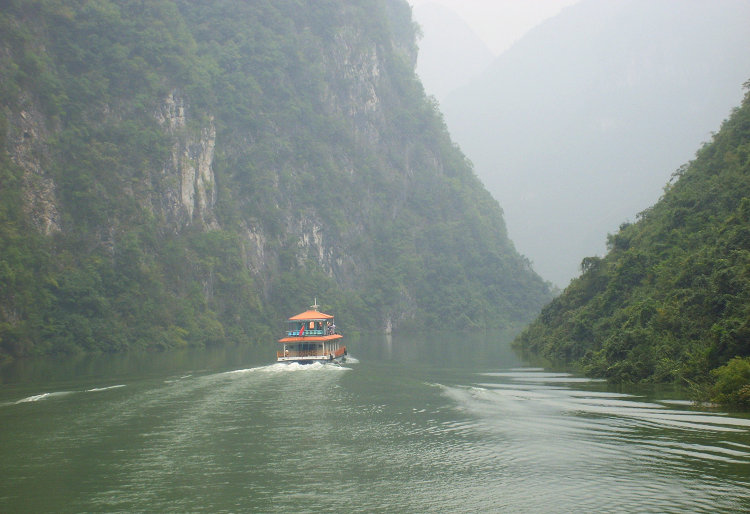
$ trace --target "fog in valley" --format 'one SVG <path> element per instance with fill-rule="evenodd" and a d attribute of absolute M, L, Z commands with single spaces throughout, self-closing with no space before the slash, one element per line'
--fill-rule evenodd
<path fill-rule="evenodd" d="M 674 171 L 689 161 L 742 99 L 742 84 L 750 78 L 750 2 L 743 0 L 588 0 L 560 2 L 413 1 L 414 15 L 422 30 L 418 71 L 427 92 L 438 99 L 452 136 L 473 163 L 477 174 L 503 208 L 511 239 L 544 278 L 563 288 L 578 272 L 582 257 L 605 254 L 607 234 L 616 232 L 621 223 L 636 221 L 638 213 L 657 201 Z"/>

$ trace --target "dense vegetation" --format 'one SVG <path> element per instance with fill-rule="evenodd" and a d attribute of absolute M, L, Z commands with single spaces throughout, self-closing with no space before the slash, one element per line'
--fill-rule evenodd
<path fill-rule="evenodd" d="M 678 170 L 659 202 L 640 214 L 636 223 L 622 225 L 618 233 L 608 238 L 608 253 L 604 258 L 590 257 L 583 260 L 581 276 L 573 281 L 563 294 L 543 309 L 540 316 L 515 340 L 518 346 L 556 361 L 580 364 L 587 373 L 617 381 L 680 382 L 700 386 L 715 383 L 714 389 L 706 394 L 718 400 L 750 406 L 750 95 L 748 91 L 742 104 L 723 125 L 711 142 L 703 147 L 692 162 Z"/>
<path fill-rule="evenodd" d="M 524 323 L 549 299 L 549 289 L 508 242 L 500 208 L 476 178 L 469 163 L 451 141 L 439 114 L 414 75 L 415 38 L 408 5 L 402 0 L 355 1 L 343 0 L 217 0 L 203 3 L 185 0 L 6 0 L 0 16 L 0 357 L 242 342 L 272 341 L 282 319 L 303 309 L 316 297 L 353 331 L 446 326 L 496 328 Z M 172 164 L 185 155 L 188 164 L 210 154 L 212 176 L 186 197 L 184 164 Z M 186 121 L 171 125 L 158 118 L 168 98 L 177 99 Z M 199 193 L 212 200 L 199 204 Z"/>

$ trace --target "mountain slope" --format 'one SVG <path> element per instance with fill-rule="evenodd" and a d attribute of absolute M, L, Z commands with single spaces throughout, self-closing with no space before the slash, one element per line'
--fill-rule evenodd
<path fill-rule="evenodd" d="M 692 157 L 695 150 L 741 100 L 741 86 L 750 71 L 750 30 L 750 3 L 740 0 L 705 2 L 698 0 L 583 0 L 533 30 L 492 64 L 486 73 L 441 103 L 451 133 L 475 165 L 477 174 L 504 208 L 510 234 L 520 250 L 534 262 L 537 272 L 563 287 L 574 276 L 581 256 L 604 253 L 604 236 L 657 200 L 671 172 Z"/>
<path fill-rule="evenodd" d="M 557 361 L 578 362 L 591 374 L 617 381 L 683 381 L 703 383 L 711 381 L 710 371 L 725 365 L 736 357 L 750 357 L 750 95 L 748 91 L 741 107 L 734 112 L 711 142 L 699 151 L 695 160 L 680 169 L 658 203 L 641 213 L 636 223 L 623 225 L 608 241 L 609 253 L 603 258 L 591 257 L 583 260 L 581 276 L 573 281 L 560 297 L 544 308 L 541 314 L 517 339 L 517 346 Z M 743 383 L 750 383 L 750 373 Z"/>
<path fill-rule="evenodd" d="M 549 297 L 548 288 L 508 241 L 501 211 L 449 137 L 435 106 L 427 99 L 414 73 L 416 48 L 408 4 L 395 0 L 371 2 L 274 0 L 193 2 L 188 0 L 10 1 L 0 11 L 0 196 L 0 355 L 116 350 L 272 340 L 279 321 L 307 306 L 315 296 L 352 331 L 435 326 L 450 320 L 451 326 L 512 326 L 527 320 Z"/>

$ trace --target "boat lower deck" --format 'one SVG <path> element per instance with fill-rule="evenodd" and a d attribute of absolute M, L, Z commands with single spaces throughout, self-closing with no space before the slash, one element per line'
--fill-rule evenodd
<path fill-rule="evenodd" d="M 339 346 L 335 349 L 324 349 L 320 348 L 310 349 L 297 349 L 288 347 L 283 350 L 277 352 L 277 362 L 296 362 L 300 363 L 327 362 L 337 360 L 342 360 L 347 354 L 345 346 Z"/>

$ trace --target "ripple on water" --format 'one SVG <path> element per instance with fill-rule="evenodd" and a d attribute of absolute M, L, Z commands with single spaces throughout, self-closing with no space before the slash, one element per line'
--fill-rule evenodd
<path fill-rule="evenodd" d="M 588 380 L 536 369 L 528 372 L 521 369 L 479 374 L 485 380 L 475 385 L 440 386 L 442 395 L 470 419 L 458 425 L 461 435 L 468 438 L 475 432 L 478 449 L 470 453 L 472 458 L 494 452 L 504 456 L 494 464 L 503 468 L 503 477 L 498 485 L 505 491 L 516 486 L 532 495 L 536 489 L 545 497 L 558 497 L 547 506 L 552 510 L 564 509 L 561 505 L 575 505 L 580 509 L 602 510 L 600 490 L 607 490 L 613 502 L 604 510 L 638 510 L 646 496 L 652 509 L 677 510 L 683 508 L 706 510 L 736 506 L 738 495 L 747 485 L 745 480 L 727 480 L 726 473 L 740 473 L 741 477 L 750 473 L 750 445 L 726 439 L 728 435 L 736 434 L 744 439 L 750 429 L 750 420 L 719 413 L 685 410 L 683 404 L 649 401 L 637 396 L 620 393 L 571 389 Z M 485 478 L 490 483 L 499 481 L 496 470 Z M 522 506 L 522 499 L 512 497 L 511 505 Z M 534 510 L 544 509 L 543 504 L 535 503 Z"/>

